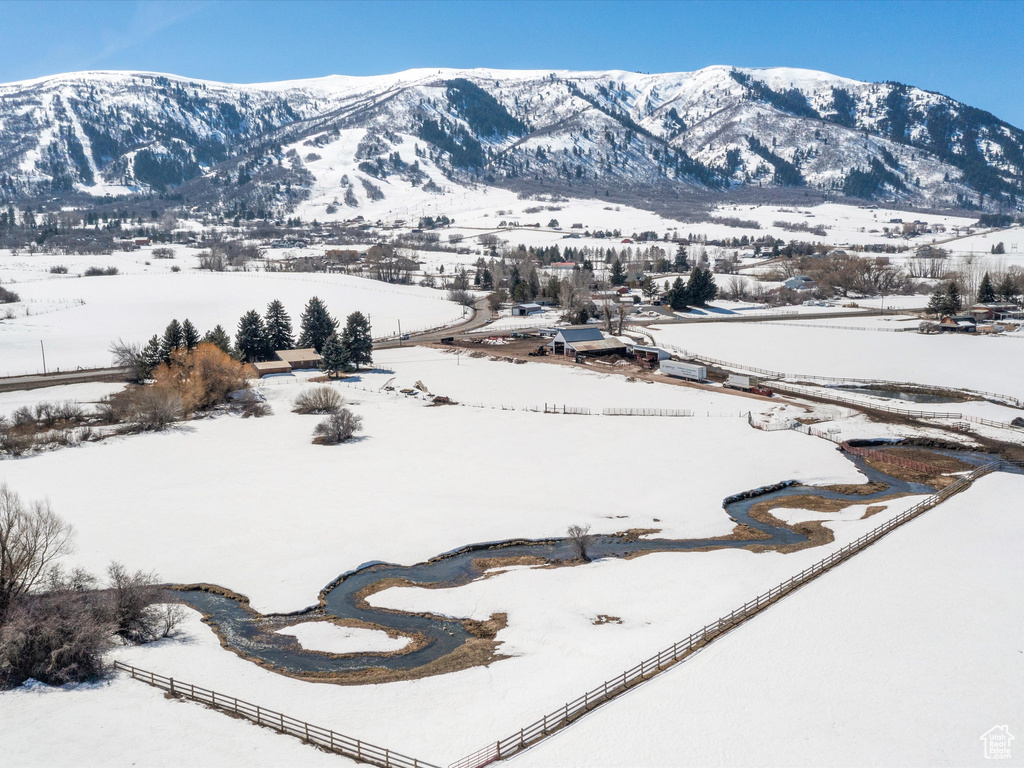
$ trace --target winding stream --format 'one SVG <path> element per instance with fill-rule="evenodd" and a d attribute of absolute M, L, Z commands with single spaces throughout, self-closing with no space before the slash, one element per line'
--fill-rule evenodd
<path fill-rule="evenodd" d="M 340 682 L 368 671 L 386 671 L 407 678 L 423 667 L 455 653 L 480 634 L 472 631 L 474 623 L 449 617 L 411 613 L 372 607 L 360 595 L 393 580 L 430 587 L 451 587 L 469 583 L 485 574 L 478 561 L 483 558 L 538 558 L 548 562 L 571 561 L 575 554 L 568 539 L 502 541 L 471 545 L 411 566 L 370 562 L 340 576 L 320 593 L 320 604 L 294 614 L 258 614 L 238 597 L 200 589 L 177 590 L 171 598 L 198 610 L 217 633 L 224 646 L 261 665 L 292 676 L 329 679 Z M 789 482 L 750 491 L 726 499 L 722 505 L 731 519 L 759 532 L 758 538 L 659 539 L 617 535 L 598 536 L 588 551 L 591 558 L 624 557 L 642 553 L 744 547 L 776 548 L 802 543 L 808 538 L 792 528 L 760 522 L 749 515 L 756 503 L 798 495 L 844 500 L 859 504 L 895 494 L 929 494 L 934 488 L 894 478 L 866 464 L 862 458 L 844 454 L 872 482 L 884 483 L 885 488 L 871 493 L 849 494 Z M 339 655 L 303 649 L 293 636 L 278 634 L 276 630 L 293 623 L 316 619 L 352 620 L 418 638 L 406 650 L 388 653 L 372 652 Z"/>

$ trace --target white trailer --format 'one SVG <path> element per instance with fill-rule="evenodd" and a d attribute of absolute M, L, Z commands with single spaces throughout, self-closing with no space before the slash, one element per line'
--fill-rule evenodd
<path fill-rule="evenodd" d="M 660 364 L 660 372 L 664 375 L 698 381 L 702 381 L 706 379 L 706 367 L 699 365 L 670 360 L 663 360 Z"/>
<path fill-rule="evenodd" d="M 751 387 L 751 382 L 750 377 L 736 374 L 728 374 L 727 379 L 724 386 L 730 388 L 741 389 L 739 390 L 749 391 Z"/>

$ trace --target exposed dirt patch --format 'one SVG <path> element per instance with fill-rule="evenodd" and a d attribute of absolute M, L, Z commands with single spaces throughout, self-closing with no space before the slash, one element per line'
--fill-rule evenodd
<path fill-rule="evenodd" d="M 473 565 L 481 571 L 518 566 L 542 566 L 548 564 L 548 560 L 539 556 L 523 555 L 515 557 L 502 557 L 480 558 L 473 560 Z"/>
<path fill-rule="evenodd" d="M 867 507 L 864 514 L 861 519 L 865 519 L 887 509 L 887 505 L 872 505 Z"/>
<path fill-rule="evenodd" d="M 655 534 L 660 533 L 662 529 L 656 528 L 632 528 L 624 531 L 612 534 L 617 537 L 621 537 L 624 542 L 631 543 L 638 541 L 642 537 Z"/>
<path fill-rule="evenodd" d="M 601 614 L 598 614 L 591 622 L 593 625 L 598 626 L 606 624 L 622 624 L 622 619 L 619 617 Z"/>

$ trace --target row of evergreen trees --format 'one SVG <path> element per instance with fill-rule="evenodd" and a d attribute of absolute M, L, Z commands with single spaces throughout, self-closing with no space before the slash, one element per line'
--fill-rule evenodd
<path fill-rule="evenodd" d="M 294 340 L 291 320 L 282 303 L 276 300 L 270 303 L 263 318 L 256 310 L 247 311 L 239 321 L 235 344 L 239 357 L 247 362 L 257 362 L 270 359 L 275 351 L 297 348 L 313 348 L 323 357 L 322 368 L 330 374 L 354 370 L 360 366 L 372 364 L 372 335 L 369 320 L 359 311 L 351 313 L 339 334 L 339 324 L 319 298 L 314 296 L 308 302 L 302 314 L 298 339 Z"/>
<path fill-rule="evenodd" d="M 691 306 L 703 306 L 716 298 L 718 291 L 713 274 L 710 270 L 699 267 L 695 267 L 691 273 L 688 282 L 684 283 L 681 277 L 677 277 L 671 287 L 667 292 L 666 298 L 673 311 L 685 311 Z"/>

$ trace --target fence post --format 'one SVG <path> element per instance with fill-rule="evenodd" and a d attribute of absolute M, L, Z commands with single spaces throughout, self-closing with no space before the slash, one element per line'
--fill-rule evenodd
<path fill-rule="evenodd" d="M 171 696 L 175 696 L 174 684 L 174 680 L 172 676 L 171 678 L 169 678 L 170 687 L 169 692 Z"/>

